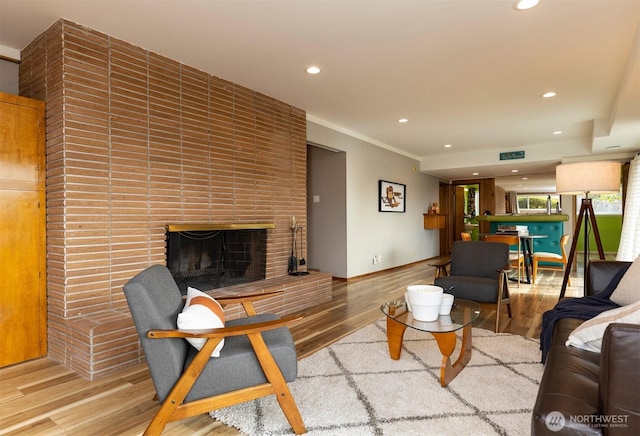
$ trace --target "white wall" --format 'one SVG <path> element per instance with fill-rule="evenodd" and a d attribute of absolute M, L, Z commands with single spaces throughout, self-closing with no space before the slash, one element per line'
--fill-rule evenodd
<path fill-rule="evenodd" d="M 307 219 L 308 225 L 307 238 L 308 256 L 307 263 L 309 268 L 331 273 L 333 277 L 347 278 L 347 238 L 346 167 L 346 153 L 330 151 L 311 145 L 308 147 L 307 198 Z"/>
<path fill-rule="evenodd" d="M 18 95 L 19 89 L 19 82 L 18 78 L 19 64 L 0 59 L 0 92 L 3 92 L 11 94 Z"/>
<path fill-rule="evenodd" d="M 438 179 L 419 172 L 419 162 L 414 160 L 312 122 L 307 120 L 307 138 L 309 142 L 346 152 L 346 198 L 347 278 L 353 277 L 434 257 L 439 254 L 439 232 L 435 230 L 424 230 L 423 225 L 423 215 L 430 203 L 438 201 Z M 394 213 L 378 212 L 378 183 L 380 179 L 398 183 L 406 184 L 406 213 Z M 375 255 L 381 256 L 383 262 L 374 265 L 372 260 Z M 328 227 L 324 232 L 331 232 Z"/>

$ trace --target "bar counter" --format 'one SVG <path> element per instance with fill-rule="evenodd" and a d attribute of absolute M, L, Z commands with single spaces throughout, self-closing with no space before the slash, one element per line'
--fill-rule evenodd
<path fill-rule="evenodd" d="M 527 226 L 530 235 L 546 235 L 548 238 L 537 238 L 533 240 L 533 252 L 548 252 L 561 254 L 560 244 L 559 246 L 560 239 L 564 233 L 564 221 L 568 221 L 568 215 L 560 214 L 528 214 L 514 214 L 510 215 L 499 215 L 477 216 L 479 222 L 490 222 L 490 232 L 495 233 L 498 229 L 498 225 L 516 225 Z"/>

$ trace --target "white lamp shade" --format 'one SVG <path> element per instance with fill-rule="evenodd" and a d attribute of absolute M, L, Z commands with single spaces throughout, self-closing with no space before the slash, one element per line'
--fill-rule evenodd
<path fill-rule="evenodd" d="M 587 161 L 562 164 L 556 166 L 556 192 L 560 194 L 567 194 L 574 195 L 584 193 L 610 193 L 619 191 L 621 182 L 621 163 L 613 161 Z"/>

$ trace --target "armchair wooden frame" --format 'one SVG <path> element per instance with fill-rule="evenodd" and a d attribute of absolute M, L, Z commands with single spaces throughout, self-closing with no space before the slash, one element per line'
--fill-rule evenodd
<path fill-rule="evenodd" d="M 499 322 L 501 310 L 501 305 L 506 303 L 508 316 L 510 319 L 512 316 L 509 293 L 508 284 L 508 273 L 512 271 L 511 265 L 506 265 L 496 271 L 499 273 L 498 284 L 498 293 L 496 305 L 496 314 L 495 333 L 499 333 Z"/>
<path fill-rule="evenodd" d="M 145 435 L 160 435 L 168 422 L 187 418 L 269 395 L 274 394 L 287 420 L 296 434 L 304 434 L 306 430 L 300 413 L 281 371 L 263 339 L 261 332 L 286 326 L 300 320 L 303 316 L 290 316 L 276 320 L 222 328 L 199 330 L 149 330 L 146 337 L 155 339 L 170 338 L 207 338 L 206 342 L 180 377 L 145 431 Z M 186 403 L 184 399 L 205 367 L 213 351 L 223 338 L 238 335 L 247 335 L 268 382 L 258 385 Z M 216 299 L 223 306 L 236 303 L 242 304 L 247 316 L 257 315 L 252 303 L 282 293 L 277 292 Z"/>

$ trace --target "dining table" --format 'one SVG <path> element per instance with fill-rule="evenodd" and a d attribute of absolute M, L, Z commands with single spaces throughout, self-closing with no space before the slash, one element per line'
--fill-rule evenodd
<path fill-rule="evenodd" d="M 525 283 L 531 284 L 532 271 L 533 267 L 534 240 L 548 238 L 548 235 L 544 234 L 537 234 L 519 233 L 518 235 L 520 242 L 520 249 L 525 258 L 525 271 L 526 279 Z M 509 233 L 483 233 L 479 235 L 480 240 L 484 240 L 485 237 L 489 235 L 503 235 Z"/>

